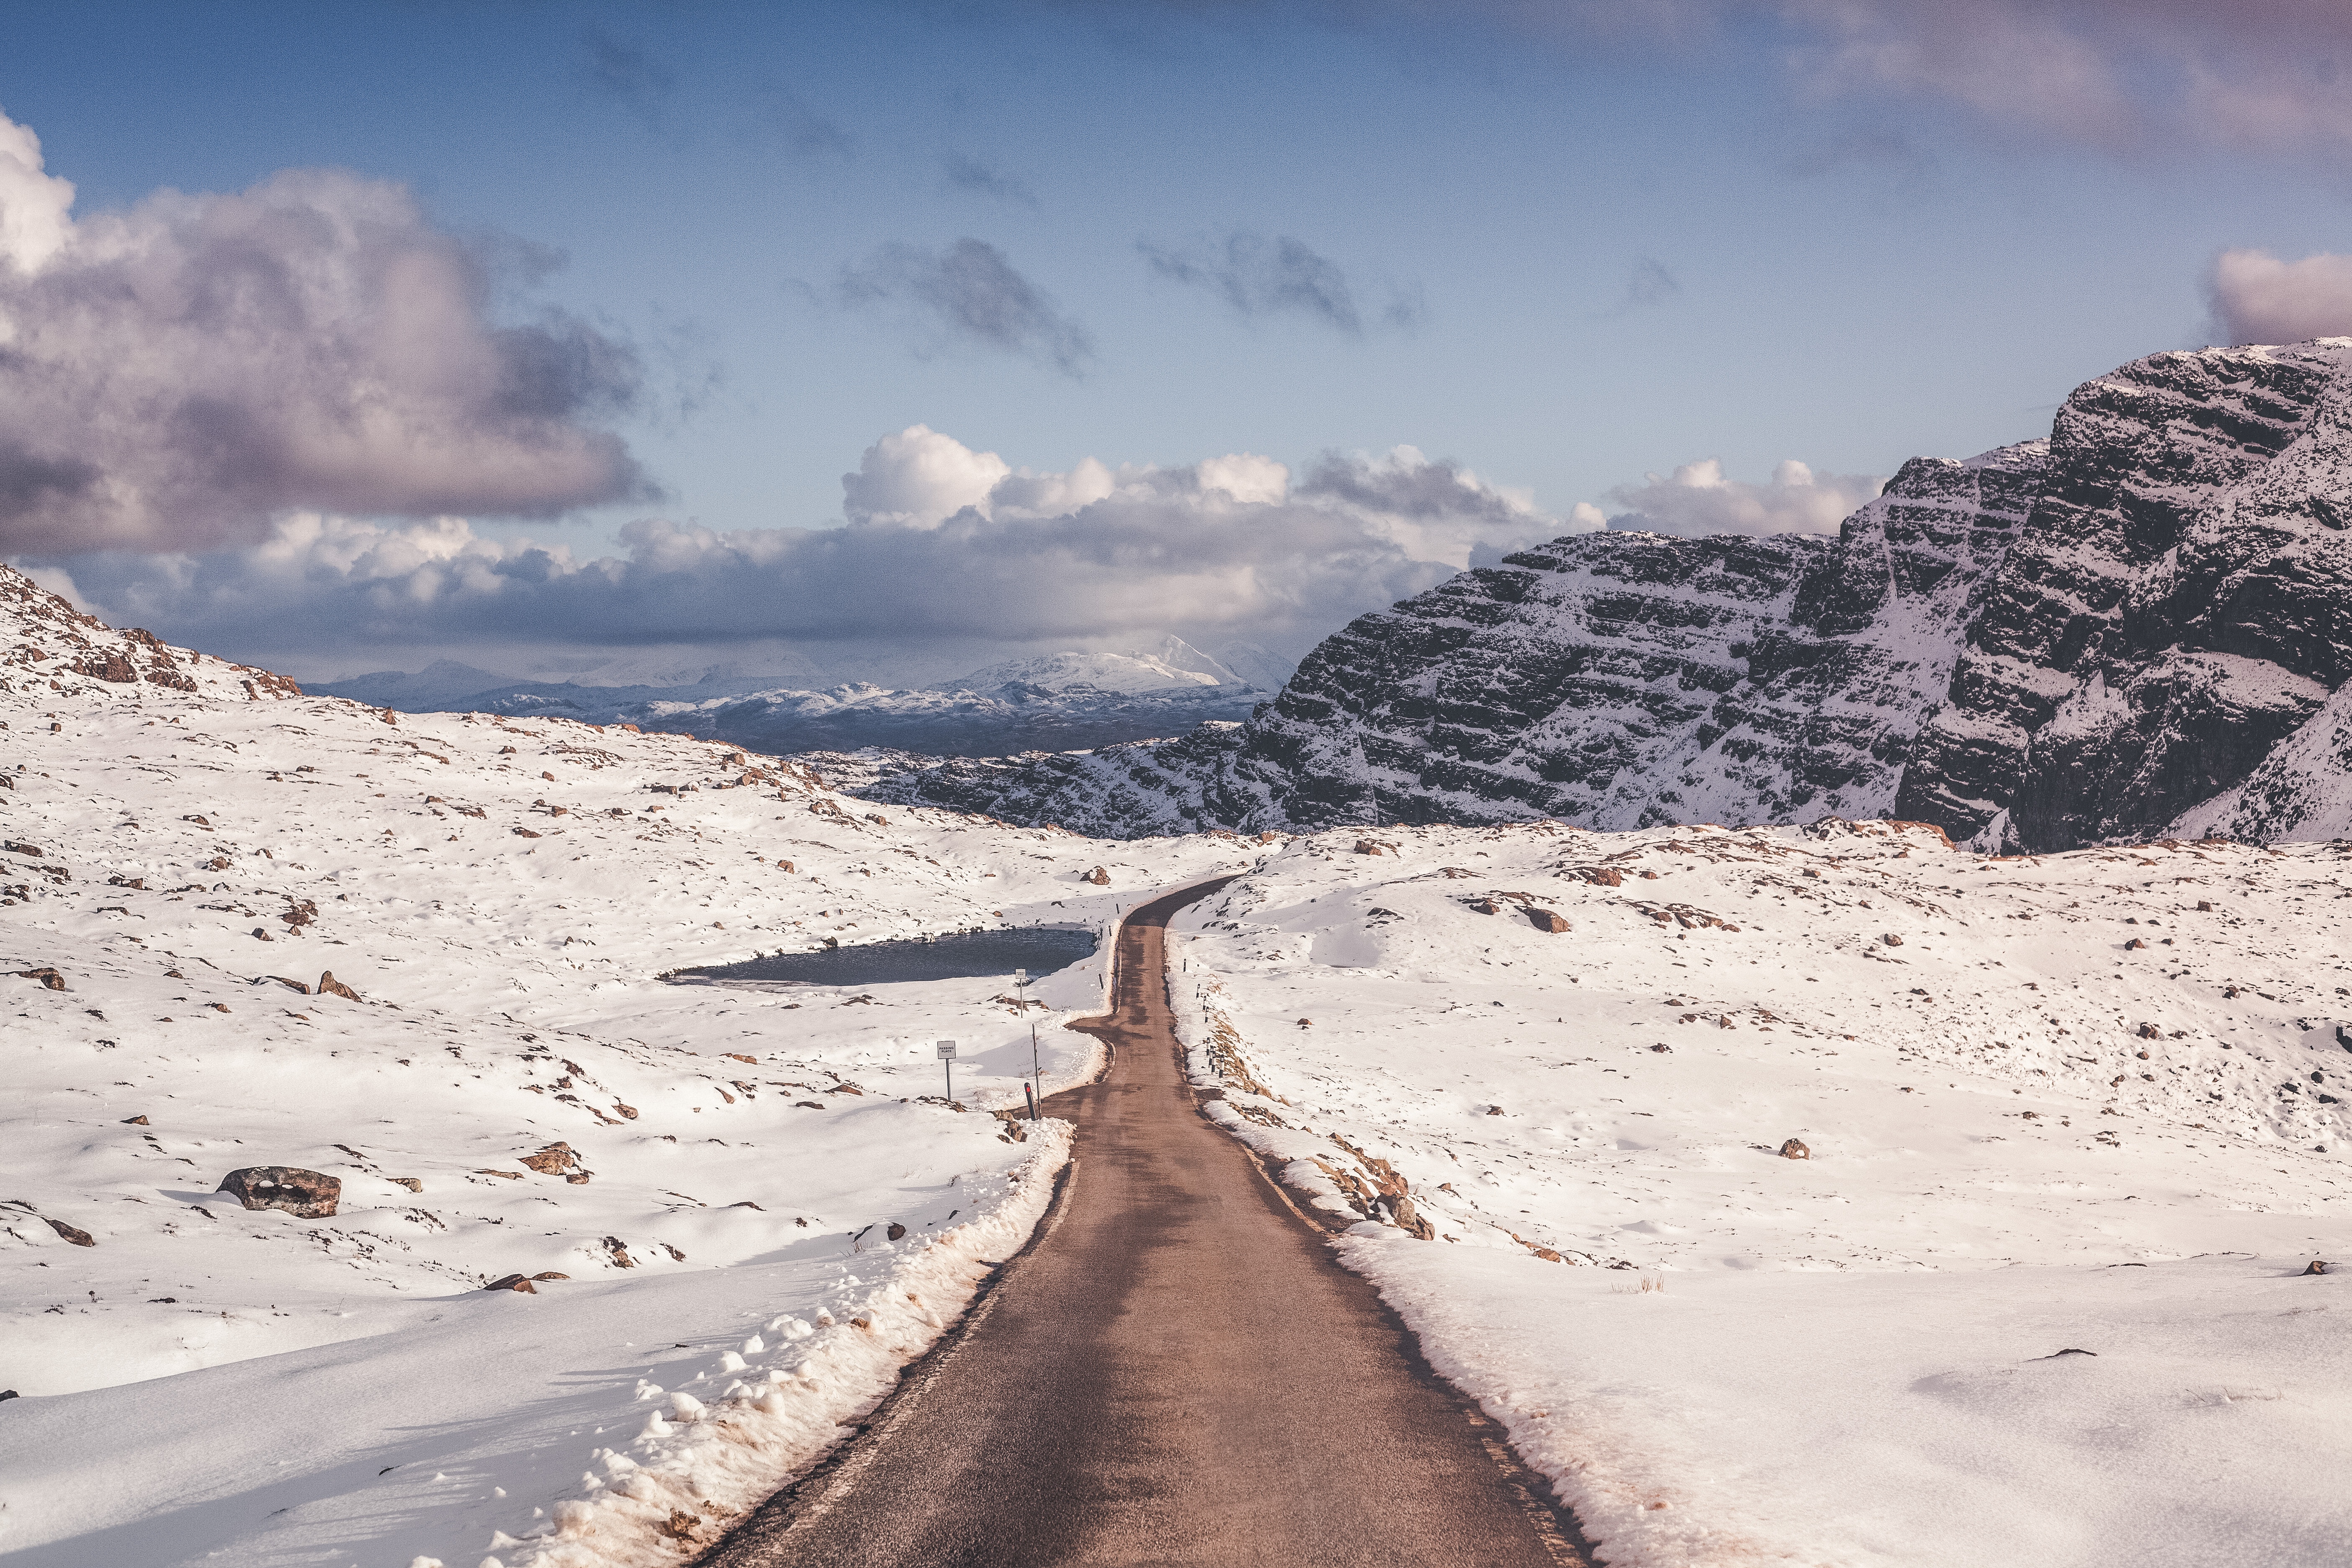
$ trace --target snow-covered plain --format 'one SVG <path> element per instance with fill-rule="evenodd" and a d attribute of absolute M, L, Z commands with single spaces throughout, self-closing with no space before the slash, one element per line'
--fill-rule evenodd
<path fill-rule="evenodd" d="M 1318 834 L 1179 919 L 1176 994 L 1197 1080 L 1222 1092 L 1210 1107 L 1346 1231 L 1339 1247 L 1402 1311 L 1439 1368 L 1486 1405 L 1574 1507 L 1609 1564 L 2340 1563 L 2352 1555 L 2352 1295 L 2346 1273 L 2304 1274 L 2313 1258 L 2352 1261 L 2352 1061 L 2335 1027 L 2352 1015 L 2347 847 L 2178 843 L 2004 861 L 1953 851 L 1932 827 L 1828 822 L 1811 829 L 1582 834 L 1557 825 Z"/>
<path fill-rule="evenodd" d="M 796 766 L 692 740 L 549 721 L 386 714 L 99 626 L 0 568 L 0 1563 L 102 1568 L 206 1563 L 533 1568 L 675 1563 L 838 1435 L 1032 1231 L 1067 1147 L 1054 1122 L 1004 1141 L 1030 1034 L 997 981 L 793 991 L 663 984 L 661 972 L 815 944 L 1043 921 L 1104 924 L 1164 887 L 1244 873 L 1177 921 L 1172 991 L 1211 1114 L 1265 1153 L 1418 1331 L 1433 1363 L 1486 1404 L 1573 1505 L 1609 1565 L 2341 1563 L 2352 1531 L 2339 1464 L 2352 1439 L 2347 1276 L 2301 1271 L 2352 1252 L 2346 847 L 2192 842 L 2004 861 L 1953 851 L 1933 830 L 1874 824 L 1588 835 L 1555 823 L 1111 843 L 841 797 Z M 1049 1089 L 1093 1070 L 1093 1042 L 1059 1026 L 1101 1005 L 1103 954 L 1034 986 Z M 340 1177 L 334 1218 L 247 1211 L 215 1189 L 228 1170 L 274 1163 Z M 940 1099 L 936 1037 L 962 1041 L 955 1111 Z M 478 1288 L 508 1273 L 561 1273 L 529 1295 Z M 522 1163 L 563 1142 L 583 1173 Z M 362 999 L 316 992 L 326 969 Z"/>
<path fill-rule="evenodd" d="M 795 991 L 662 984 L 662 971 L 817 945 L 1036 921 L 1108 923 L 1156 887 L 1246 866 L 1258 848 L 1224 837 L 1133 847 L 841 799 L 793 767 L 688 739 L 567 723 L 388 714 L 107 630 L 0 568 L 1 697 L 0 1056 L 0 1384 L 23 1396 L 0 1403 L 0 1562 L 124 1568 L 151 1563 L 668 1563 L 830 1442 L 1028 1236 L 1066 1155 L 1062 1124 L 1011 1131 L 988 1110 L 1017 1104 L 1031 1035 L 1001 979 Z M 1098 1047 L 1061 1024 L 1101 1008 L 1105 950 L 1032 987 L 1049 1090 L 1090 1074 Z M 333 1218 L 247 1210 L 215 1187 L 235 1168 L 290 1164 L 341 1180 Z M 956 1110 L 944 1102 L 936 1039 L 960 1040 Z M 528 1295 L 479 1288 L 510 1273 L 562 1275 Z M 522 1161 L 561 1142 L 583 1169 L 543 1171 Z M 363 1000 L 315 990 L 326 971 Z"/>

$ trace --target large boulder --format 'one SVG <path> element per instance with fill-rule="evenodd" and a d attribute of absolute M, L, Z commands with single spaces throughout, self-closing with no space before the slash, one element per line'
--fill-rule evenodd
<path fill-rule="evenodd" d="M 225 1177 L 216 1190 L 233 1194 L 248 1211 L 278 1207 L 301 1218 L 331 1217 L 337 1213 L 341 1185 L 339 1178 L 307 1170 L 278 1165 L 236 1169 Z"/>

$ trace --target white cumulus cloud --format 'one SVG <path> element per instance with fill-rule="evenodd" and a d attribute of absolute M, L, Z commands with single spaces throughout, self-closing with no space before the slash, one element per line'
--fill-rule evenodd
<path fill-rule="evenodd" d="M 1806 464 L 1791 458 L 1778 464 L 1769 481 L 1759 483 L 1727 479 L 1719 459 L 1709 458 L 1681 465 L 1669 475 L 1647 474 L 1643 484 L 1620 486 L 1607 492 L 1609 528 L 1623 531 L 1638 530 L 1695 537 L 1727 533 L 1758 535 L 1790 532 L 1834 533 L 1848 514 L 1878 494 L 1885 480 L 1874 476 L 1817 474 Z"/>
<path fill-rule="evenodd" d="M 300 507 L 376 513 L 545 516 L 645 491 L 621 440 L 593 423 L 633 397 L 639 366 L 625 348 L 580 322 L 551 314 L 530 326 L 499 326 L 488 318 L 488 270 L 477 254 L 431 226 L 405 189 L 334 171 L 288 171 L 236 195 L 158 193 L 125 211 L 75 218 L 72 185 L 47 174 L 31 131 L 0 117 L 0 549 L 193 549 L 258 537 L 274 515 Z"/>
<path fill-rule="evenodd" d="M 2208 292 L 2217 334 L 2231 344 L 2282 344 L 2316 337 L 2352 334 L 2352 256 L 2322 253 L 2288 262 L 2259 249 L 2232 249 L 2217 258 L 2209 279 Z"/>
<path fill-rule="evenodd" d="M 623 530 L 620 552 L 586 558 L 564 547 L 484 535 L 456 517 L 399 524 L 310 511 L 278 518 L 268 539 L 242 548 L 148 555 L 88 554 L 26 563 L 68 574 L 103 615 L 226 653 L 315 668 L 408 648 L 463 658 L 481 648 L 700 648 L 942 646 L 1004 647 L 1133 645 L 1171 633 L 1197 642 L 1244 637 L 1295 656 L 1354 616 L 1433 586 L 1480 551 L 1507 551 L 1570 530 L 1528 497 L 1403 447 L 1381 457 L 1327 455 L 1298 480 L 1282 462 L 1242 452 L 1175 468 L 1085 461 L 1061 471 L 1026 471 L 919 424 L 877 440 L 844 480 L 845 527 L 722 531 L 649 520 Z"/>

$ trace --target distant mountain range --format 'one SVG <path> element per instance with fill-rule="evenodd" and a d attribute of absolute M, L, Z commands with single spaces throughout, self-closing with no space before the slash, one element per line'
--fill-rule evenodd
<path fill-rule="evenodd" d="M 1962 460 L 1915 458 L 1835 536 L 1676 538 L 1616 531 L 1570 536 L 1466 573 L 1391 609 L 1362 616 L 1314 649 L 1272 703 L 1174 741 L 1111 744 L 1088 753 L 945 760 L 871 752 L 825 761 L 869 799 L 935 804 L 1099 835 L 1556 817 L 1606 831 L 1685 821 L 1743 824 L 1893 816 L 1928 822 L 1984 850 L 2015 852 L 2211 832 L 2253 839 L 2352 835 L 2352 338 L 2155 354 L 2083 384 L 2060 407 L 2050 436 Z"/>
<path fill-rule="evenodd" d="M 321 693 L 409 711 L 483 711 L 513 716 L 551 715 L 705 736 L 773 752 L 884 748 L 897 754 L 944 756 L 1092 748 L 1190 732 L 1205 721 L 1244 720 L 1271 696 L 1290 668 L 1264 649 L 1240 644 L 1213 658 L 1172 636 L 1150 652 L 1065 652 L 1006 660 L 931 687 L 894 689 L 857 682 L 815 691 L 740 676 L 677 685 L 605 686 L 516 679 L 446 659 L 417 672 L 381 671 L 310 688 Z"/>

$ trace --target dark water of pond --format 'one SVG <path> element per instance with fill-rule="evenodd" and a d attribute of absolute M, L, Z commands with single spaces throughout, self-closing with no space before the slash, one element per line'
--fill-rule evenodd
<path fill-rule="evenodd" d="M 1015 968 L 1025 968 L 1034 979 L 1092 956 L 1098 942 L 1092 928 L 1065 926 L 1006 929 L 948 934 L 929 939 L 905 939 L 761 957 L 729 964 L 676 971 L 669 978 L 680 981 L 714 981 L 835 986 L 847 986 L 984 976 L 1008 977 Z"/>

